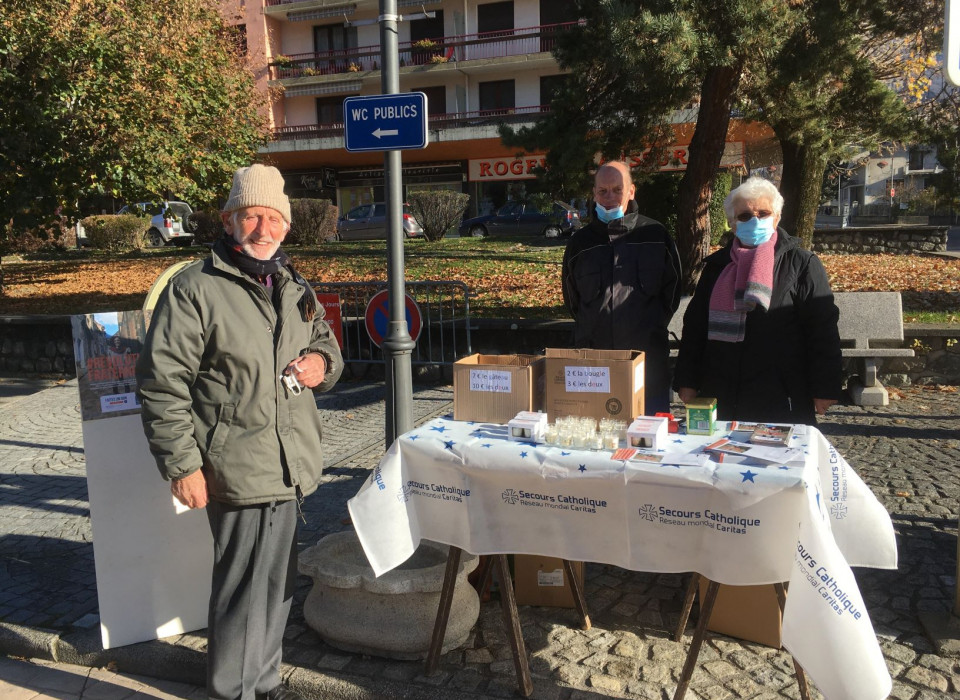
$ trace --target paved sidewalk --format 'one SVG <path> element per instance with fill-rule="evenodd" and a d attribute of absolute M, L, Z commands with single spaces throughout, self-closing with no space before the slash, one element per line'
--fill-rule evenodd
<path fill-rule="evenodd" d="M 176 681 L 180 686 L 153 685 L 168 697 L 194 697 L 203 682 L 205 631 L 106 651 L 100 648 L 95 581 L 76 381 L 0 403 L 0 653 L 35 660 L 20 674 L 71 674 L 85 679 L 79 695 L 47 693 L 51 697 L 79 698 L 126 697 L 130 687 L 109 674 L 113 671 Z M 900 547 L 900 571 L 857 570 L 858 580 L 894 681 L 894 699 L 929 700 L 960 696 L 960 659 L 938 651 L 919 621 L 923 612 L 945 621 L 954 603 L 960 468 L 960 393 L 911 388 L 886 408 L 835 407 L 821 428 L 879 497 L 893 517 Z M 594 628 L 580 631 L 573 610 L 521 607 L 521 619 L 534 677 L 534 698 L 579 700 L 603 697 L 671 698 L 690 636 L 678 645 L 672 639 L 686 577 L 627 571 L 607 565 L 587 564 L 586 593 Z M 465 647 L 444 655 L 439 676 L 426 678 L 421 663 L 394 661 L 339 651 L 323 643 L 303 621 L 302 604 L 311 583 L 301 576 L 286 638 L 284 679 L 308 698 L 490 698 L 516 695 L 513 665 L 497 602 L 483 604 L 479 622 Z M 321 396 L 327 468 L 323 484 L 306 502 L 307 526 L 300 531 L 300 548 L 309 547 L 324 535 L 349 528 L 346 505 L 383 453 L 384 389 L 379 382 L 343 382 L 333 393 Z M 797 691 L 788 654 L 719 636 L 706 643 L 687 698 L 718 700 L 725 698 L 796 699 Z M 451 411 L 450 386 L 416 386 L 414 409 L 419 420 Z M 24 663 L 0 659 L 0 697 L 33 698 L 27 682 L 8 679 L 6 670 Z M 38 668 L 41 659 L 79 665 Z"/>

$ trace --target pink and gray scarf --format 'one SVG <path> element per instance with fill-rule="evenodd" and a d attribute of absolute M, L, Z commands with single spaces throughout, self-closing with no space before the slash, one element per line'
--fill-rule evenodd
<path fill-rule="evenodd" d="M 769 240 L 755 248 L 746 248 L 735 238 L 730 251 L 730 263 L 720 272 L 710 297 L 708 322 L 708 339 L 726 342 L 742 342 L 744 338 L 747 313 L 759 306 L 766 310 L 770 304 L 773 281 L 774 251 L 777 235 L 776 230 Z"/>

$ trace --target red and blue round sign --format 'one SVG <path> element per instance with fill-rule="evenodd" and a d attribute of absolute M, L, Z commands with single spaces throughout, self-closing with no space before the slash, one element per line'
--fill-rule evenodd
<path fill-rule="evenodd" d="M 368 302 L 365 313 L 365 325 L 369 336 L 373 343 L 380 347 L 388 332 L 390 319 L 389 306 L 389 290 L 382 290 L 373 296 Z M 422 316 L 418 305 L 410 295 L 405 294 L 405 314 L 409 334 L 413 341 L 417 340 L 422 328 Z"/>

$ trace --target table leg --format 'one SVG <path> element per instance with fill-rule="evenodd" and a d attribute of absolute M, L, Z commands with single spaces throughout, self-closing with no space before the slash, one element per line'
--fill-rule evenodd
<path fill-rule="evenodd" d="M 801 700 L 809 700 L 809 692 L 805 676 L 805 672 L 795 658 L 791 655 L 798 684 L 798 687 Z M 786 592 L 783 583 L 775 583 L 774 586 L 782 616 L 785 606 L 786 600 Z"/>
<path fill-rule="evenodd" d="M 570 561 L 563 559 L 563 565 L 567 579 L 570 583 L 574 601 L 577 610 L 583 622 L 583 629 L 587 630 L 591 629 L 591 622 L 587 610 L 583 589 Z"/>
<path fill-rule="evenodd" d="M 425 675 L 430 676 L 437 674 L 439 659 L 441 653 L 456 583 L 462 551 L 459 547 L 450 546 L 444 578 L 440 596 L 434 630 L 426 662 Z"/>
<path fill-rule="evenodd" d="M 717 595 L 720 583 L 710 580 L 705 595 L 701 601 L 698 623 L 694 633 L 677 688 L 673 700 L 682 700 L 689 685 L 699 656 L 699 652 L 706 635 L 707 627 Z"/>
<path fill-rule="evenodd" d="M 506 630 L 511 643 L 518 680 L 518 689 L 521 696 L 528 697 L 533 693 L 533 687 L 514 594 L 507 558 L 504 554 L 495 554 L 500 585 L 501 604 Z"/>
<path fill-rule="evenodd" d="M 686 591 L 683 605 L 675 634 L 675 641 L 679 643 L 682 639 L 699 585 L 700 577 L 699 573 L 693 572 Z"/>

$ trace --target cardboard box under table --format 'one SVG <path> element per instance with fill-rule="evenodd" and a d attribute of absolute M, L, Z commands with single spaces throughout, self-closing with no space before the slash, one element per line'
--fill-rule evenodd
<path fill-rule="evenodd" d="M 453 366 L 454 404 L 454 419 L 458 421 L 473 421 L 505 424 L 512 419 L 521 411 L 535 411 L 542 407 L 543 385 L 543 357 L 534 355 L 491 355 L 475 354 L 457 361 Z"/>
<path fill-rule="evenodd" d="M 571 608 L 575 607 L 574 595 L 569 581 L 566 575 L 562 559 L 537 555 L 516 554 L 514 558 L 514 583 L 516 603 L 520 605 L 526 605 Z M 584 562 L 571 562 L 582 591 L 584 576 Z"/>
<path fill-rule="evenodd" d="M 781 629 L 782 617 L 775 588 L 772 584 L 738 586 L 720 585 L 707 628 L 708 630 L 743 640 L 757 642 L 777 649 L 781 648 Z M 701 576 L 699 584 L 699 598 L 703 601 L 709 581 Z"/>
<path fill-rule="evenodd" d="M 619 419 L 627 422 L 644 413 L 644 353 L 634 350 L 557 349 L 547 348 L 545 363 L 545 408 L 552 422 L 559 416 L 569 415 Z"/>

